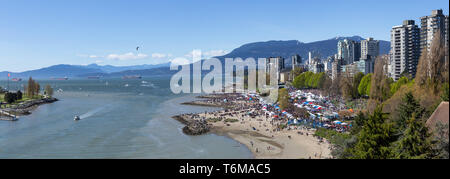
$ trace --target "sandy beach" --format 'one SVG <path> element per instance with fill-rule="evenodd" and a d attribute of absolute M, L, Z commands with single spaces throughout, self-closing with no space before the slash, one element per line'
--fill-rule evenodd
<path fill-rule="evenodd" d="M 247 146 L 251 151 L 256 159 L 316 159 L 331 158 L 330 144 L 325 140 L 314 137 L 314 129 L 309 129 L 302 127 L 292 127 L 280 129 L 278 121 L 274 121 L 263 112 L 257 109 L 255 104 L 240 99 L 238 95 L 232 96 L 233 100 L 226 101 L 218 95 L 217 98 L 207 98 L 207 100 L 191 102 L 189 105 L 202 104 L 210 104 L 215 103 L 215 106 L 226 106 L 227 109 L 220 110 L 213 112 L 209 112 L 194 114 L 184 114 L 176 117 L 180 117 L 186 121 L 190 121 L 199 120 L 206 121 L 210 127 L 210 132 L 220 135 L 227 136 Z"/>

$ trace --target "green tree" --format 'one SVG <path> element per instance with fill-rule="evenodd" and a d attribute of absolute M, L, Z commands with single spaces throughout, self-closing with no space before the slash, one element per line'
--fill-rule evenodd
<path fill-rule="evenodd" d="M 425 126 L 424 122 L 416 118 L 416 114 L 413 113 L 411 118 L 407 122 L 407 128 L 404 133 L 403 137 L 400 139 L 399 143 L 396 148 L 397 153 L 395 158 L 406 159 L 420 159 L 431 158 L 433 150 L 432 151 L 432 146 L 430 138 L 431 134 L 428 132 L 428 128 Z"/>
<path fill-rule="evenodd" d="M 407 92 L 402 99 L 402 101 L 398 107 L 397 109 L 398 113 L 398 114 L 395 121 L 397 129 L 402 132 L 406 127 L 407 125 L 407 121 L 411 119 L 413 113 L 414 113 L 416 118 L 421 118 L 425 111 L 421 106 L 420 107 L 419 101 L 416 100 L 413 95 L 412 92 Z"/>
<path fill-rule="evenodd" d="M 45 88 L 45 94 L 51 97 L 52 95 L 53 97 L 53 89 L 50 85 L 46 85 Z"/>
<path fill-rule="evenodd" d="M 305 73 L 302 73 L 302 74 L 296 77 L 293 82 L 293 86 L 296 88 L 300 89 L 305 88 L 306 77 Z"/>
<path fill-rule="evenodd" d="M 355 99 L 356 98 L 360 96 L 359 93 L 358 89 L 363 77 L 365 76 L 364 73 L 360 72 L 356 74 L 355 74 L 353 78 L 352 91 L 352 95 Z"/>
<path fill-rule="evenodd" d="M 7 92 L 6 94 L 5 92 L 4 99 L 5 101 L 10 104 L 16 101 L 17 99 L 17 94 L 15 93 Z"/>
<path fill-rule="evenodd" d="M 317 81 L 316 88 L 323 89 L 327 79 L 327 75 L 323 72 L 319 73 L 317 75 Z"/>
<path fill-rule="evenodd" d="M 400 87 L 406 84 L 408 84 L 409 80 L 407 77 L 404 76 L 402 77 L 396 82 L 391 85 L 391 87 L 390 91 L 391 95 L 395 94 L 398 90 L 399 88 L 400 90 Z"/>
<path fill-rule="evenodd" d="M 305 88 L 322 89 L 327 88 L 332 85 L 330 84 L 332 83 L 328 76 L 323 72 L 314 74 L 316 73 L 314 73 L 309 71 L 307 72 L 302 73 L 293 79 L 293 86 L 300 89 Z"/>
<path fill-rule="evenodd" d="M 360 111 L 356 117 L 354 119 L 354 123 L 352 123 L 353 125 L 350 132 L 352 133 L 350 134 L 356 135 L 361 131 L 367 120 L 367 116 L 362 112 Z"/>
<path fill-rule="evenodd" d="M 302 67 L 296 67 L 292 72 L 292 73 L 294 77 L 294 78 L 307 71 Z"/>
<path fill-rule="evenodd" d="M 385 122 L 387 113 L 382 113 L 382 107 L 380 106 L 375 109 L 374 113 L 369 116 L 366 122 L 358 136 L 358 142 L 356 143 L 354 148 L 350 150 L 351 154 L 352 154 L 350 158 L 359 159 L 386 159 L 394 157 L 394 153 L 391 147 L 390 147 L 392 142 L 395 141 L 394 133 L 394 129 L 390 123 Z"/>
<path fill-rule="evenodd" d="M 443 91 L 441 97 L 441 98 L 443 101 L 447 101 L 448 103 L 449 99 L 449 92 L 450 94 L 449 87 L 449 83 L 445 83 L 443 86 Z"/>
<path fill-rule="evenodd" d="M 307 72 L 305 73 L 306 77 L 306 84 L 305 84 L 307 88 L 312 88 L 313 86 L 313 81 L 314 81 L 313 79 L 314 73 L 309 71 L 310 72 Z"/>
<path fill-rule="evenodd" d="M 17 96 L 17 100 L 21 100 L 23 97 L 23 95 L 21 91 L 19 90 L 16 92 Z"/>
<path fill-rule="evenodd" d="M 370 92 L 370 87 L 371 83 L 372 73 L 370 73 L 366 75 L 362 78 L 360 83 L 358 87 L 358 91 L 359 95 L 364 96 L 368 96 Z"/>

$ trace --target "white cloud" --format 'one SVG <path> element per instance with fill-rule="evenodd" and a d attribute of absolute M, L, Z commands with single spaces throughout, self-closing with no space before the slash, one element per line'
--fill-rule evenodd
<path fill-rule="evenodd" d="M 150 56 L 152 56 L 152 58 L 159 59 L 165 58 L 169 55 L 158 53 L 154 53 Z"/>
<path fill-rule="evenodd" d="M 202 59 L 209 58 L 213 57 L 220 56 L 227 54 L 228 53 L 224 50 L 216 50 L 206 51 L 194 50 L 185 55 L 185 57 L 192 59 L 195 56 L 193 55 L 201 56 Z"/>
<path fill-rule="evenodd" d="M 228 53 L 224 50 L 210 50 L 212 51 L 207 51 L 203 53 L 204 56 L 209 58 L 210 57 L 222 56 Z"/>
<path fill-rule="evenodd" d="M 101 56 L 94 55 L 90 55 L 87 57 L 92 58 L 101 58 Z"/>
<path fill-rule="evenodd" d="M 176 58 L 169 61 L 173 64 L 171 65 L 185 65 L 190 64 L 190 61 L 188 59 L 184 58 Z"/>
<path fill-rule="evenodd" d="M 146 58 L 149 56 L 145 54 L 135 54 L 131 52 L 128 53 L 122 54 L 110 54 L 106 56 L 107 59 L 114 60 L 133 60 Z"/>
<path fill-rule="evenodd" d="M 98 64 L 102 64 L 104 62 L 101 60 L 96 60 L 95 63 Z"/>
<path fill-rule="evenodd" d="M 103 58 L 103 56 L 92 55 L 82 54 L 77 54 L 77 56 L 85 58 Z"/>

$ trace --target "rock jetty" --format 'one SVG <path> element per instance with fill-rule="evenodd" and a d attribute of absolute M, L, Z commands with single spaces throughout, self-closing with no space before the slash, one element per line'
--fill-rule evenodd
<path fill-rule="evenodd" d="M 182 130 L 183 132 L 184 133 L 188 135 L 201 135 L 207 133 L 211 130 L 211 125 L 206 122 L 208 121 L 204 120 L 193 120 L 186 118 L 182 116 L 174 116 L 173 118 L 182 123 L 186 125 Z"/>
<path fill-rule="evenodd" d="M 32 113 L 30 111 L 35 107 L 39 105 L 56 102 L 58 99 L 50 97 L 51 98 L 45 98 L 27 101 L 20 103 L 9 108 L 3 109 L 3 111 L 10 114 L 19 115 L 28 115 Z"/>

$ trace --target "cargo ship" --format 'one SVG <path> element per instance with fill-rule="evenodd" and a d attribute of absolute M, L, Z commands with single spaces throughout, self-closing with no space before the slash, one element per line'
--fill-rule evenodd
<path fill-rule="evenodd" d="M 13 78 L 12 81 L 15 82 L 19 82 L 23 80 L 20 78 Z"/>
<path fill-rule="evenodd" d="M 86 78 L 91 79 L 100 79 L 100 76 L 89 76 Z"/>
<path fill-rule="evenodd" d="M 122 79 L 142 79 L 142 76 L 138 75 L 134 75 L 130 76 L 123 76 Z"/>
<path fill-rule="evenodd" d="M 50 78 L 53 80 L 57 80 L 64 81 L 70 79 L 68 77 L 64 77 L 62 78 Z"/>

